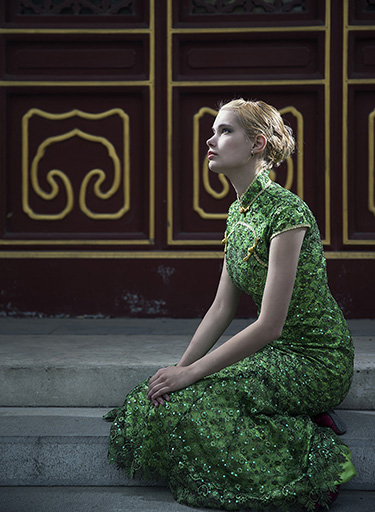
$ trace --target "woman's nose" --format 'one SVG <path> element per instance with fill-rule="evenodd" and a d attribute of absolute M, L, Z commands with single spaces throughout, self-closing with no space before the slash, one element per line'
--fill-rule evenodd
<path fill-rule="evenodd" d="M 213 135 L 208 139 L 206 141 L 207 146 L 211 147 L 212 146 L 214 145 L 214 135 Z"/>

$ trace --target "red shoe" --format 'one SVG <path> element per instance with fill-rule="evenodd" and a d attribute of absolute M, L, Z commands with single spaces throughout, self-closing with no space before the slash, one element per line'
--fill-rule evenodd
<path fill-rule="evenodd" d="M 330 491 L 329 496 L 330 496 L 329 503 L 328 501 L 329 505 L 330 505 L 336 501 L 338 497 L 339 493 L 340 486 L 337 486 L 335 490 L 334 491 Z"/>
<path fill-rule="evenodd" d="M 330 505 L 334 503 L 338 497 L 339 493 L 340 486 L 337 486 L 335 490 L 329 492 L 329 498 L 327 504 Z M 321 505 L 317 504 L 316 503 L 314 509 L 318 511 L 318 510 L 322 510 L 325 508 Z M 304 509 L 304 511 L 306 510 L 308 509 Z"/>
<path fill-rule="evenodd" d="M 328 411 L 328 412 L 320 414 L 316 416 L 312 417 L 312 421 L 321 427 L 328 427 L 332 429 L 336 434 L 341 435 L 345 434 L 347 430 L 345 423 L 340 419 L 336 413 L 332 411 Z"/>

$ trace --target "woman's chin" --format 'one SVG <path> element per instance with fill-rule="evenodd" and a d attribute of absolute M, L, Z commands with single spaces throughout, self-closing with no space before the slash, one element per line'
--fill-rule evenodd
<path fill-rule="evenodd" d="M 219 174 L 223 173 L 223 170 L 219 168 L 212 162 L 211 164 L 211 161 L 208 165 L 209 170 L 212 172 Z"/>

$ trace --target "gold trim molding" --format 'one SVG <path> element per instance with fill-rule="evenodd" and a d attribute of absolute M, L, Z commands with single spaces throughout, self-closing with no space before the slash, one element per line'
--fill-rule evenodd
<path fill-rule="evenodd" d="M 223 251 L 198 251 L 194 252 L 190 251 L 112 251 L 95 252 L 73 251 L 0 251 L 0 259 L 95 259 L 189 259 L 210 259 L 223 260 Z M 345 260 L 371 260 L 375 259 L 375 252 L 325 252 L 324 254 L 327 260 L 331 259 Z"/>
<path fill-rule="evenodd" d="M 371 213 L 375 215 L 375 185 L 374 172 L 375 160 L 374 162 L 375 154 L 374 147 L 375 139 L 374 128 L 375 110 L 370 113 L 368 123 L 368 157 L 369 161 L 368 182 L 368 208 Z"/>
<path fill-rule="evenodd" d="M 74 209 L 74 195 L 72 183 L 66 173 L 58 169 L 52 169 L 46 174 L 46 179 L 51 188 L 51 192 L 46 192 L 40 185 L 38 177 L 39 165 L 49 147 L 72 138 L 77 137 L 103 146 L 113 164 L 114 172 L 113 184 L 105 193 L 100 188 L 106 178 L 106 173 L 101 169 L 91 169 L 83 179 L 80 187 L 79 198 L 80 210 L 88 217 L 95 220 L 111 220 L 121 218 L 130 208 L 130 164 L 129 147 L 130 143 L 129 126 L 129 117 L 122 109 L 116 108 L 97 114 L 92 114 L 75 109 L 69 112 L 58 114 L 49 113 L 33 107 L 24 115 L 22 121 L 22 202 L 23 210 L 32 220 L 45 220 L 52 221 L 64 219 Z M 124 151 L 122 164 L 112 143 L 104 137 L 93 135 L 76 128 L 68 132 L 45 139 L 38 148 L 29 168 L 29 123 L 34 116 L 54 121 L 60 121 L 76 117 L 88 120 L 96 121 L 113 116 L 118 116 L 122 119 Z M 122 180 L 123 185 L 124 205 L 115 213 L 95 213 L 88 208 L 86 201 L 86 194 L 88 186 L 91 180 L 95 180 L 94 193 L 100 200 L 107 200 L 120 190 Z M 60 191 L 56 178 L 60 178 L 64 185 L 67 198 L 65 208 L 56 214 L 45 214 L 37 213 L 31 208 L 29 200 L 29 174 L 31 178 L 31 188 L 36 195 L 47 201 L 51 201 L 57 197 Z"/>

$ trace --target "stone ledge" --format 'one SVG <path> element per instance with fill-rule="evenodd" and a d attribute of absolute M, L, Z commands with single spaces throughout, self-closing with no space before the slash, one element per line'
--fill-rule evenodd
<path fill-rule="evenodd" d="M 153 374 L 161 367 L 176 363 L 189 342 L 191 336 L 182 334 L 132 335 L 24 335 L 0 335 L 0 402 L 3 406 L 28 407 L 48 406 L 69 407 L 111 407 L 121 404 L 129 391 L 142 380 Z M 341 406 L 341 408 L 375 410 L 375 342 L 369 336 L 356 336 L 354 340 L 356 350 L 353 383 L 348 396 Z M 220 341 L 225 341 L 226 335 Z"/>
<path fill-rule="evenodd" d="M 139 512 L 212 512 L 212 509 L 190 508 L 176 503 L 168 489 L 151 487 L 145 488 L 81 487 L 6 487 L 1 489 L 1 497 L 0 512 L 60 512 L 64 510 L 71 512 L 118 512 L 122 511 Z M 375 492 L 367 492 L 342 490 L 337 500 L 329 509 L 333 512 L 373 512 L 375 508 Z"/>
<path fill-rule="evenodd" d="M 0 335 L 32 334 L 55 335 L 125 335 L 153 335 L 157 334 L 161 335 L 168 334 L 192 335 L 199 324 L 201 318 L 187 319 L 163 318 L 90 318 L 84 317 L 72 318 L 68 317 L 54 318 L 23 317 L 21 318 L 0 316 Z M 349 319 L 348 324 L 353 336 L 375 336 L 375 319 Z M 255 319 L 250 319 L 234 319 L 232 323 L 228 328 L 227 333 L 232 335 L 245 327 Z"/>
<path fill-rule="evenodd" d="M 113 466 L 109 465 L 106 458 L 110 424 L 101 419 L 107 409 L 66 408 L 0 408 L 0 486 L 122 486 L 149 485 L 149 483 L 129 480 Z M 360 490 L 375 490 L 375 411 L 340 411 L 339 415 L 347 423 L 348 431 L 342 438 L 352 451 L 354 464 L 358 473 L 358 477 L 345 485 L 345 489 Z"/>

